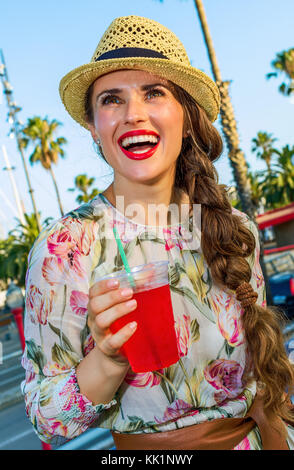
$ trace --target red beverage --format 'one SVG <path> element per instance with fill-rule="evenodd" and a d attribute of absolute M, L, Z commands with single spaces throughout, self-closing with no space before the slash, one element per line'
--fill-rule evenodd
<path fill-rule="evenodd" d="M 137 302 L 137 308 L 133 311 L 116 320 L 111 326 L 112 333 L 115 333 L 130 321 L 137 321 L 137 328 L 135 332 L 129 340 L 124 345 L 121 349 L 121 353 L 127 357 L 134 372 L 146 372 L 161 369 L 169 366 L 177 362 L 179 358 L 176 335 L 174 327 L 174 320 L 169 285 L 166 285 L 143 291 L 134 292 L 133 297 Z"/>

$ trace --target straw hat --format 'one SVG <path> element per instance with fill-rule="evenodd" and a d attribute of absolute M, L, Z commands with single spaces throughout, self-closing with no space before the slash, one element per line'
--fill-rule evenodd
<path fill-rule="evenodd" d="M 60 95 L 66 109 L 73 118 L 84 127 L 89 129 L 84 117 L 85 111 L 85 99 L 87 91 L 91 84 L 99 77 L 110 72 L 123 69 L 134 69 L 147 71 L 171 81 L 186 90 L 206 112 L 209 119 L 214 122 L 218 116 L 220 103 L 220 97 L 218 87 L 211 78 L 201 71 L 191 66 L 184 46 L 174 33 L 154 20 L 136 16 L 118 17 L 112 22 L 102 37 L 89 64 L 86 64 L 74 69 L 62 78 L 59 88 Z"/>

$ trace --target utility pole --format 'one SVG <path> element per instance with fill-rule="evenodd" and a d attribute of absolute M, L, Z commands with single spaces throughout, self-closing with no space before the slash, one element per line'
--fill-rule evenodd
<path fill-rule="evenodd" d="M 17 187 L 16 183 L 14 178 L 13 171 L 16 167 L 11 167 L 10 163 L 6 149 L 4 145 L 2 145 L 2 151 L 6 165 L 7 166 L 3 169 L 8 171 L 12 187 L 17 208 L 19 214 L 19 218 L 22 224 L 25 225 L 25 219 L 22 206 L 21 201 Z"/>
<path fill-rule="evenodd" d="M 19 152 L 21 156 L 22 162 L 31 199 L 33 208 L 35 215 L 39 232 L 41 231 L 41 226 L 40 221 L 39 214 L 37 210 L 32 188 L 27 167 L 21 142 L 20 123 L 17 118 L 17 114 L 22 108 L 18 107 L 13 99 L 13 88 L 9 81 L 8 76 L 7 68 L 5 63 L 4 56 L 2 49 L 0 49 L 0 77 L 4 90 L 9 111 L 8 114 L 8 122 L 13 125 L 10 132 L 10 136 L 12 134 L 16 137 L 17 145 Z"/>

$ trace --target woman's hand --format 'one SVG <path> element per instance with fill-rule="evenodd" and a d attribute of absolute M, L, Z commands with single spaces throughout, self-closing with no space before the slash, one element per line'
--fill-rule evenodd
<path fill-rule="evenodd" d="M 118 281 L 116 285 L 114 284 L 115 280 L 108 280 L 97 281 L 89 290 L 88 317 L 88 324 L 93 338 L 97 346 L 104 355 L 111 359 L 116 363 L 125 367 L 128 363 L 127 358 L 119 353 L 119 350 L 128 339 L 132 336 L 135 331 L 137 326 L 136 322 L 132 322 L 127 324 L 113 335 L 109 329 L 113 322 L 124 315 L 131 312 L 136 308 L 137 304 L 136 300 L 131 298 L 133 294 L 132 289 L 120 289 Z"/>

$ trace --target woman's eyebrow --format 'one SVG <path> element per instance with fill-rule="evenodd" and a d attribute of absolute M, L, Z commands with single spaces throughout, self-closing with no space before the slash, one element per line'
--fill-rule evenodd
<path fill-rule="evenodd" d="M 95 100 L 97 104 L 98 99 L 104 94 L 118 94 L 122 92 L 122 90 L 117 88 L 113 88 L 115 89 L 111 89 L 105 90 L 101 92 L 96 96 L 96 100 Z"/>
<path fill-rule="evenodd" d="M 151 84 L 143 85 L 141 88 L 142 91 L 146 91 L 158 86 L 164 87 L 168 89 L 169 90 L 170 90 L 169 86 L 167 84 L 161 83 L 155 83 Z"/>
<path fill-rule="evenodd" d="M 170 90 L 169 86 L 167 84 L 161 83 L 152 83 L 154 84 L 150 84 L 142 85 L 141 88 L 142 91 L 147 91 L 157 86 L 161 86 L 166 88 L 169 90 Z M 112 89 L 108 89 L 101 92 L 97 95 L 96 100 L 96 104 L 98 100 L 103 94 L 120 94 L 123 90 L 118 88 L 114 88 Z"/>

